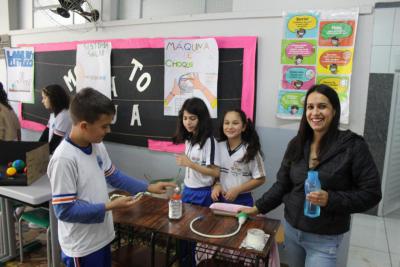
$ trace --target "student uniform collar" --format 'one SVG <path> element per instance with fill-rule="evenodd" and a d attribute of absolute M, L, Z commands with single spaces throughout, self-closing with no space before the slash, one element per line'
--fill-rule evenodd
<path fill-rule="evenodd" d="M 64 139 L 72 145 L 78 148 L 84 153 L 88 155 L 90 155 L 92 152 L 92 144 L 87 145 L 89 146 L 83 147 L 82 147 L 76 144 L 71 140 L 69 136 Z"/>
<path fill-rule="evenodd" d="M 232 150 L 230 148 L 228 141 L 226 141 L 227 150 L 229 154 L 229 156 L 231 156 L 241 148 L 243 144 L 243 142 L 242 142 L 236 147 Z"/>

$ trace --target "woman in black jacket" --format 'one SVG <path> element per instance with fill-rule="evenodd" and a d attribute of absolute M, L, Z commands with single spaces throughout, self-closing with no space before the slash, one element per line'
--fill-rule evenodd
<path fill-rule="evenodd" d="M 302 117 L 298 133 L 289 143 L 279 170 L 277 174 L 277 180 L 270 189 L 258 200 L 253 208 L 244 209 L 243 211 L 250 214 L 266 213 L 277 207 L 283 202 L 285 206 L 284 212 L 285 222 L 285 242 L 289 256 L 289 266 L 305 266 L 336 267 L 337 250 L 344 234 L 349 230 L 351 213 L 363 212 L 375 206 L 381 200 L 381 192 L 380 177 L 367 145 L 362 137 L 348 130 L 344 131 L 339 131 L 340 111 L 341 113 L 339 98 L 333 89 L 325 85 L 315 85 L 307 92 L 304 106 L 305 110 Z M 318 171 L 321 184 L 321 191 L 309 193 L 306 197 L 311 203 L 320 206 L 320 217 L 311 218 L 304 215 L 304 204 L 305 198 L 304 183 L 309 170 Z"/>

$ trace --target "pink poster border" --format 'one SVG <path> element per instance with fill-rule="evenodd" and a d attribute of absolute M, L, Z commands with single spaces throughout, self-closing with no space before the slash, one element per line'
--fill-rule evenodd
<path fill-rule="evenodd" d="M 210 38 L 215 38 L 219 48 L 243 48 L 243 62 L 242 85 L 242 94 L 241 107 L 248 117 L 253 119 L 254 115 L 255 76 L 256 52 L 257 37 L 253 36 L 225 37 L 221 36 L 213 37 L 194 37 L 175 37 L 170 39 L 187 39 Z M 77 45 L 80 44 L 98 42 L 111 42 L 113 49 L 146 48 L 164 48 L 164 40 L 169 38 L 133 38 L 131 39 L 117 39 L 95 40 L 76 41 L 72 42 L 55 43 L 33 44 L 25 44 L 20 46 L 27 46 L 34 47 L 35 52 L 63 51 L 68 50 L 76 50 Z M 152 150 L 171 152 L 175 153 L 182 150 L 181 146 L 178 151 L 167 142 L 153 140 L 149 140 L 149 144 L 148 148 Z M 41 124 L 23 119 L 22 116 L 22 107 L 20 104 L 19 109 L 19 117 L 23 128 L 25 128 L 37 131 L 41 131 L 46 127 Z"/>

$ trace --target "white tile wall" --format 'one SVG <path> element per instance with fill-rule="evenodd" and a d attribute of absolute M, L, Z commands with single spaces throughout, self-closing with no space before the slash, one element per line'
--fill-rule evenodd
<path fill-rule="evenodd" d="M 373 41 L 373 45 L 390 45 L 392 44 L 392 40 L 395 14 L 395 9 L 393 8 L 378 8 L 380 9 L 375 9 L 373 34 L 374 34 Z"/>
<path fill-rule="evenodd" d="M 395 16 L 394 25 L 393 36 L 392 45 L 399 46 L 400 46 L 400 8 L 396 8 L 395 11 Z"/>
<path fill-rule="evenodd" d="M 390 73 L 394 73 L 395 69 L 400 70 L 400 45 L 396 45 L 391 47 L 390 60 L 390 64 L 389 71 Z M 399 22 L 400 24 L 400 21 Z"/>
<path fill-rule="evenodd" d="M 389 69 L 390 59 L 391 46 L 387 45 L 389 46 L 374 46 L 372 49 L 371 61 L 371 65 L 370 72 L 373 73 L 388 73 Z"/>

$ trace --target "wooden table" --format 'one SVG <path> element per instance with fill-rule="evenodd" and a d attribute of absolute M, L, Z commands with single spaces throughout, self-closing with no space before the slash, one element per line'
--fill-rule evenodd
<path fill-rule="evenodd" d="M 155 234 L 159 233 L 182 240 L 187 240 L 204 243 L 224 248 L 236 250 L 246 254 L 254 255 L 258 258 L 267 259 L 270 250 L 281 221 L 262 217 L 255 217 L 249 218 L 243 226 L 238 234 L 232 237 L 220 239 L 212 238 L 207 238 L 197 235 L 190 230 L 190 222 L 195 218 L 199 216 L 204 216 L 203 220 L 197 221 L 194 226 L 198 231 L 209 234 L 224 234 L 233 232 L 237 227 L 237 219 L 233 217 L 221 216 L 214 215 L 209 208 L 184 203 L 183 212 L 183 217 L 179 220 L 170 220 L 168 217 L 168 200 L 162 199 L 149 196 L 144 196 L 132 209 L 113 212 L 114 223 L 126 224 L 149 230 Z M 239 247 L 241 243 L 247 234 L 247 230 L 251 228 L 259 228 L 271 236 L 262 251 L 251 250 Z M 153 235 L 152 240 L 155 240 Z M 152 255 L 155 255 L 153 250 Z"/>

